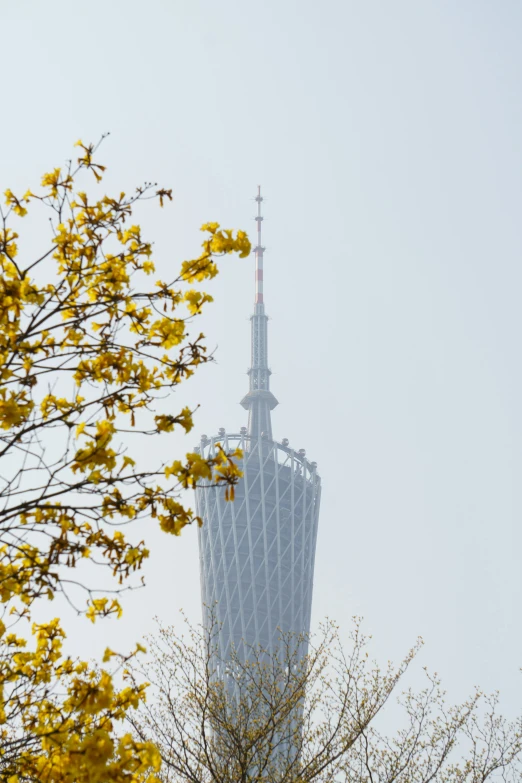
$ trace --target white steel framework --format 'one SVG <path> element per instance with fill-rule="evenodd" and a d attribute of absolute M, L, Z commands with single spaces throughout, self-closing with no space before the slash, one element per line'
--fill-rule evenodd
<path fill-rule="evenodd" d="M 204 456 L 213 456 L 218 443 L 227 450 L 239 447 L 243 450 L 243 477 L 236 488 L 235 502 L 226 502 L 223 489 L 204 485 L 196 491 L 197 513 L 204 519 L 199 534 L 201 584 L 204 624 L 208 628 L 210 611 L 219 625 L 219 658 L 227 660 L 232 645 L 239 654 L 250 646 L 275 651 L 281 633 L 308 634 L 310 627 L 314 564 L 320 500 L 320 482 L 315 463 L 307 461 L 304 450 L 294 451 L 284 439 L 280 444 L 272 439 L 271 410 L 278 404 L 269 387 L 270 372 L 267 355 L 267 318 L 265 314 L 262 289 L 264 248 L 261 243 L 261 194 L 259 188 L 256 200 L 258 204 L 257 226 L 255 311 L 251 319 L 252 338 L 251 349 L 250 389 L 241 404 L 249 411 L 248 427 L 235 434 L 226 434 L 224 429 L 214 438 L 203 436 L 199 449 Z"/>
<path fill-rule="evenodd" d="M 228 659 L 231 644 L 239 653 L 245 644 L 274 651 L 281 632 L 308 633 L 310 626 L 314 563 L 320 499 L 320 481 L 315 465 L 286 445 L 262 440 L 252 440 L 244 433 L 220 436 L 201 442 L 204 455 L 212 455 L 218 442 L 226 449 L 240 446 L 244 452 L 243 469 L 244 477 L 236 488 L 235 502 L 226 502 L 223 489 L 208 487 L 197 490 L 197 511 L 205 522 L 199 532 L 201 585 L 204 620 L 208 628 L 209 611 L 213 611 L 221 629 L 219 635 L 219 655 L 222 660 Z"/>

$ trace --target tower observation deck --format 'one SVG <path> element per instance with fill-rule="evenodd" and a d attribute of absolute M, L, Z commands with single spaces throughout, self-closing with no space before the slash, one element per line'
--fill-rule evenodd
<path fill-rule="evenodd" d="M 246 648 L 259 647 L 274 652 L 282 632 L 309 633 L 310 627 L 314 564 L 320 500 L 320 480 L 314 462 L 309 462 L 303 449 L 296 451 L 289 446 L 288 440 L 276 441 L 272 437 L 271 412 L 278 403 L 271 391 L 267 349 L 267 322 L 263 294 L 263 247 L 261 239 L 261 190 L 257 190 L 257 245 L 255 249 L 255 293 L 254 312 L 251 318 L 251 366 L 249 370 L 249 391 L 240 403 L 248 412 L 248 426 L 232 434 L 222 429 L 213 437 L 202 436 L 199 451 L 206 456 L 214 455 L 218 442 L 226 450 L 241 447 L 243 477 L 235 488 L 235 502 L 226 502 L 223 487 L 201 487 L 196 490 L 196 508 L 204 523 L 199 532 L 200 569 L 204 625 L 208 627 L 211 610 L 220 628 L 218 635 L 219 657 L 226 661 L 233 646 L 241 656 Z"/>

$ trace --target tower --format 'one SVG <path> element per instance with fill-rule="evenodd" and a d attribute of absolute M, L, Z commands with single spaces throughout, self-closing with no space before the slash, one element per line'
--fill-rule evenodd
<path fill-rule="evenodd" d="M 272 437 L 271 412 L 278 402 L 270 390 L 270 371 L 268 363 L 267 324 L 263 294 L 262 195 L 258 186 L 257 201 L 257 245 L 255 249 L 255 293 L 254 312 L 251 318 L 251 365 L 249 371 L 249 391 L 240 403 L 248 412 L 248 426 L 235 433 L 227 433 L 222 428 L 214 438 L 203 436 L 199 449 L 204 456 L 214 455 L 218 442 L 226 450 L 241 447 L 243 477 L 236 488 L 234 502 L 226 502 L 223 488 L 203 486 L 196 490 L 196 509 L 204 524 L 199 530 L 200 569 L 204 625 L 209 622 L 209 612 L 213 611 L 219 626 L 219 658 L 226 661 L 232 646 L 242 655 L 245 648 L 258 646 L 273 652 L 282 632 L 307 633 L 310 627 L 314 563 L 320 500 L 320 482 L 315 463 L 307 460 L 304 448 L 294 451 L 287 439 L 277 442 Z"/>

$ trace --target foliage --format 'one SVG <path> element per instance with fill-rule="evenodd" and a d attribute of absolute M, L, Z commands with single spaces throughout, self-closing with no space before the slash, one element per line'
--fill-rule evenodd
<path fill-rule="evenodd" d="M 0 368 L 0 458 L 9 472 L 2 477 L 0 521 L 0 587 L 3 602 L 18 594 L 26 604 L 44 594 L 50 597 L 66 587 L 59 566 L 73 567 L 80 558 L 105 564 L 120 581 L 139 568 L 148 553 L 143 542 L 129 543 L 119 529 L 111 535 L 105 523 L 113 525 L 151 515 L 165 531 L 177 534 L 196 517 L 173 497 L 173 486 L 158 483 L 162 477 L 191 487 L 202 477 L 233 484 L 239 476 L 231 461 L 221 452 L 216 460 L 206 462 L 197 454 L 189 454 L 186 461 L 143 471 L 117 441 L 119 435 L 130 431 L 153 435 L 192 428 L 192 415 L 188 407 L 173 415 L 154 415 L 154 403 L 160 394 L 171 392 L 207 358 L 201 335 L 190 340 L 187 323 L 212 297 L 198 289 L 182 287 L 216 276 L 215 254 L 237 252 L 244 257 L 251 247 L 244 232 L 222 231 L 217 223 L 204 224 L 203 252 L 194 260 L 184 262 L 176 279 L 147 287 L 143 278 L 155 272 L 151 244 L 143 238 L 139 225 L 128 225 L 136 202 L 152 196 L 153 186 L 139 187 L 133 196 L 104 197 L 91 202 L 85 192 L 75 190 L 75 176 L 84 169 L 92 170 L 99 181 L 103 167 L 93 162 L 93 148 L 79 144 L 82 151 L 76 170 L 56 168 L 42 178 L 42 193 L 27 192 L 21 199 L 6 190 L 8 208 L 0 234 Z M 28 203 L 49 208 L 53 237 L 37 260 L 18 261 L 17 233 L 7 225 L 11 215 L 26 216 Z M 117 605 L 90 602 L 91 616 L 119 611 Z M 170 190 L 155 190 L 160 202 L 171 197 Z M 51 432 L 54 448 L 47 442 Z"/>
<path fill-rule="evenodd" d="M 95 670 L 85 662 L 63 657 L 62 644 L 65 635 L 57 619 L 50 623 L 32 626 L 36 642 L 33 649 L 27 649 L 26 640 L 1 628 L 0 651 L 0 780 L 15 783 L 23 781 L 38 781 L 44 783 L 98 783 L 103 780 L 111 783 L 147 781 L 153 783 L 160 764 L 159 754 L 153 743 L 135 741 L 129 733 L 115 733 L 117 723 L 121 724 L 130 709 L 135 709 L 146 694 L 144 685 L 128 685 L 120 689 L 115 688 L 113 671 Z"/>
<path fill-rule="evenodd" d="M 128 577 L 139 570 L 149 553 L 144 540 L 128 540 L 121 527 L 152 517 L 164 531 L 178 536 L 183 527 L 199 520 L 180 498 L 180 489 L 194 486 L 203 478 L 226 488 L 228 498 L 241 474 L 237 464 L 240 453 L 226 454 L 222 449 L 209 461 L 194 453 L 165 465 L 140 462 L 135 435 L 155 437 L 192 428 L 192 412 L 187 406 L 172 414 L 158 413 L 156 404 L 209 359 L 201 334 L 191 335 L 190 324 L 212 298 L 198 284 L 217 275 L 216 255 L 248 255 L 251 246 L 245 233 L 221 229 L 218 223 L 205 223 L 202 251 L 194 260 L 184 261 L 174 279 L 150 284 L 147 279 L 155 270 L 151 245 L 131 218 L 139 201 L 156 198 L 162 207 L 172 191 L 147 183 L 131 194 L 91 197 L 76 183 L 90 171 L 98 184 L 105 168 L 93 159 L 97 148 L 78 141 L 79 160 L 43 175 L 40 189 L 20 195 L 5 190 L 7 209 L 0 209 L 0 547 L 0 601 L 4 607 L 4 620 L 27 618 L 35 599 L 62 594 L 93 622 L 100 616 L 121 615 L 120 600 L 91 582 L 97 569 L 115 578 L 113 594 L 119 592 Z M 34 627 L 36 650 L 25 651 L 26 641 L 0 626 L 0 780 L 83 781 L 138 781 L 157 761 L 150 747 L 136 745 L 127 737 L 116 741 L 112 726 L 144 697 L 141 686 L 117 690 L 110 674 L 62 657 L 63 630 L 58 620 Z M 12 225 L 32 210 L 48 210 L 50 235 L 39 253 L 31 259 Z M 86 602 L 78 601 L 79 590 L 86 590 Z M 34 234 L 27 231 L 27 245 Z"/>
<path fill-rule="evenodd" d="M 500 773 L 504 780 L 519 780 L 522 745 L 522 721 L 509 725 L 497 712 L 497 696 L 486 697 L 478 691 L 462 704 L 448 707 L 438 679 L 427 674 L 427 687 L 417 693 L 411 689 L 399 695 L 401 729 L 391 738 L 381 733 L 382 713 L 403 678 L 419 647 L 412 649 L 399 666 L 381 669 L 368 658 L 367 641 L 356 621 L 350 650 L 343 649 L 336 626 L 326 622 L 316 640 L 284 633 L 275 652 L 251 648 L 245 657 L 233 652 L 225 658 L 220 658 L 217 624 L 213 621 L 208 633 L 189 627 L 188 636 L 178 635 L 173 628 L 160 628 L 159 636 L 149 641 L 151 660 L 131 665 L 138 680 L 144 675 L 153 683 L 148 701 L 129 717 L 138 741 L 155 741 L 164 764 L 159 775 L 162 782 L 189 781 L 193 783 L 262 783 L 302 783 L 340 781 L 355 783 L 482 783 Z M 454 759 L 459 750 L 464 755 L 459 762 Z"/>

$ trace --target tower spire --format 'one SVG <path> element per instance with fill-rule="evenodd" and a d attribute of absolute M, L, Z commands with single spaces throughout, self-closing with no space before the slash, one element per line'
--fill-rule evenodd
<path fill-rule="evenodd" d="M 267 324 L 268 318 L 265 313 L 263 290 L 263 262 L 264 248 L 261 239 L 262 234 L 261 229 L 263 218 L 261 214 L 261 204 L 263 200 L 261 193 L 261 186 L 259 186 L 255 199 L 257 203 L 257 214 L 255 218 L 257 225 L 257 245 L 255 249 L 255 290 L 254 313 L 251 317 L 251 366 L 248 372 L 249 376 L 249 392 L 241 402 L 242 406 L 249 411 L 248 432 L 251 438 L 256 439 L 264 437 L 271 441 L 272 437 L 271 418 L 270 412 L 278 403 L 274 395 L 270 392 L 269 383 L 271 372 L 268 367 L 267 348 Z"/>
<path fill-rule="evenodd" d="M 261 186 L 258 184 L 258 191 L 255 199 L 257 203 L 257 215 L 255 219 L 257 223 L 257 245 L 254 252 L 256 260 L 255 269 L 255 305 L 263 304 L 263 260 L 264 248 L 262 245 L 262 224 L 263 218 L 261 214 L 261 205 L 263 198 L 261 195 Z"/>

